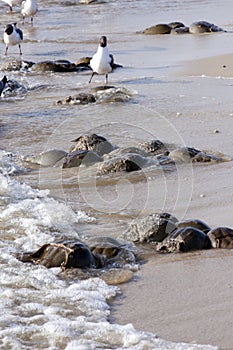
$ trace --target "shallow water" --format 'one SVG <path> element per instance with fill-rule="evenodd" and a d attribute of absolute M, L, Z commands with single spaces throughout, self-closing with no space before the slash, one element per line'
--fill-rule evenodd
<path fill-rule="evenodd" d="M 222 187 L 221 174 L 231 171 L 231 163 L 208 166 L 208 176 L 201 166 L 177 166 L 177 171 L 169 172 L 153 167 L 131 174 L 115 174 L 101 177 L 96 175 L 95 169 L 76 168 L 63 170 L 59 167 L 34 169 L 30 172 L 18 161 L 21 157 L 56 148 L 68 151 L 72 140 L 84 133 L 93 132 L 104 136 L 117 146 L 128 146 L 156 138 L 176 146 L 192 146 L 202 149 L 210 149 L 232 155 L 232 140 L 231 79 L 182 76 L 183 61 L 231 52 L 232 33 L 220 33 L 211 35 L 195 36 L 190 35 L 146 36 L 135 33 L 159 22 L 182 21 L 188 25 L 197 20 L 208 20 L 227 30 L 232 31 L 232 1 L 153 1 L 148 0 L 110 1 L 100 4 L 81 5 L 76 1 L 42 1 L 38 2 L 40 10 L 34 20 L 34 27 L 24 24 L 23 60 L 37 62 L 48 59 L 67 59 L 73 62 L 84 56 L 91 56 L 96 50 L 100 35 L 108 35 L 110 51 L 122 68 L 109 75 L 109 84 L 130 90 L 131 96 L 127 103 L 98 103 L 90 106 L 70 105 L 57 105 L 56 101 L 84 90 L 90 92 L 92 87 L 103 85 L 104 77 L 95 75 L 92 85 L 87 85 L 91 72 L 71 73 L 6 72 L 9 79 L 15 79 L 27 88 L 27 92 L 0 100 L 1 111 L 0 126 L 1 169 L 0 173 L 1 209 L 0 219 L 1 239 L 1 288 L 2 310 L 0 337 L 1 347 L 11 349 L 28 349 L 34 347 L 41 349 L 183 349 L 213 349 L 207 346 L 173 344 L 157 339 L 153 334 L 135 331 L 132 325 L 121 326 L 109 323 L 110 310 L 107 302 L 119 292 L 118 287 L 108 286 L 100 277 L 69 284 L 59 278 L 59 269 L 46 269 L 40 266 L 25 265 L 15 259 L 11 253 L 20 250 L 32 250 L 45 243 L 56 241 L 62 237 L 78 239 L 81 233 L 118 237 L 132 218 L 159 210 L 171 212 L 181 219 L 191 215 L 194 210 L 213 225 L 219 224 L 217 217 L 213 216 L 208 202 L 199 205 L 202 184 L 217 176 Z M 6 13 L 6 5 L 0 3 L 2 23 L 18 21 L 18 26 L 22 28 L 18 7 L 12 16 Z M 18 47 L 9 47 L 9 58 L 18 58 Z M 225 143 L 213 131 L 219 127 L 224 134 Z M 214 191 L 214 186 L 210 188 L 210 202 Z M 0 60 L 4 61 L 4 43 Z M 230 224 L 230 218 L 226 218 L 225 224 Z"/>

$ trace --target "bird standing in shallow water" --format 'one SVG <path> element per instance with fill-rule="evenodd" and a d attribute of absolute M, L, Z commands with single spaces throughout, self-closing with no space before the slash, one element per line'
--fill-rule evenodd
<path fill-rule="evenodd" d="M 1 0 L 4 2 L 9 6 L 10 12 L 14 11 L 13 10 L 13 6 L 20 5 L 22 1 L 23 0 Z"/>
<path fill-rule="evenodd" d="M 108 82 L 108 73 L 112 72 L 113 60 L 113 56 L 109 54 L 107 44 L 107 40 L 106 36 L 101 36 L 99 43 L 99 45 L 96 53 L 95 53 L 90 61 L 90 67 L 91 67 L 93 71 L 90 79 L 89 82 L 90 83 L 95 73 L 96 74 L 105 74 L 106 78 L 106 85 Z"/>
<path fill-rule="evenodd" d="M 10 46 L 17 45 L 18 43 L 20 54 L 21 56 L 22 54 L 20 42 L 21 43 L 23 39 L 23 34 L 22 30 L 16 27 L 16 23 L 13 24 L 10 24 L 6 25 L 6 28 L 4 34 L 4 42 L 6 46 L 5 53 L 6 56 L 7 54 L 9 45 Z"/>
<path fill-rule="evenodd" d="M 25 17 L 30 17 L 31 19 L 31 24 L 33 24 L 33 15 L 34 17 L 38 10 L 37 4 L 35 0 L 25 0 L 24 2 L 23 0 L 21 13 L 23 16 L 23 23 L 24 25 Z"/>

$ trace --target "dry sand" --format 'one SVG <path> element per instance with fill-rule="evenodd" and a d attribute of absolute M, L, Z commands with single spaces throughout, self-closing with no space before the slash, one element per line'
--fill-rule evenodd
<path fill-rule="evenodd" d="M 165 255 L 158 254 L 150 255 L 145 263 L 135 275 L 134 280 L 121 286 L 122 295 L 113 303 L 112 317 L 114 321 L 120 324 L 132 323 L 136 329 L 153 332 L 163 339 L 178 342 L 192 342 L 200 344 L 209 344 L 217 346 L 223 350 L 233 350 L 233 335 L 232 331 L 233 317 L 233 250 L 212 249 L 199 252 Z M 232 198 L 233 194 L 232 177 L 233 167 L 231 162 L 212 167 L 199 168 L 195 174 L 193 195 L 186 218 L 200 218 L 212 226 L 232 226 Z M 189 62 L 185 65 L 184 74 L 190 76 L 233 77 L 233 53 Z M 229 139 L 222 137 L 221 142 L 216 144 L 223 149 L 230 146 Z M 200 197 L 201 192 L 206 195 Z"/>

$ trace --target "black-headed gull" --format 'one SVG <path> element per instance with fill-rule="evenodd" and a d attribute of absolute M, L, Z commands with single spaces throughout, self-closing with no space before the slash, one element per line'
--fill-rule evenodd
<path fill-rule="evenodd" d="M 0 82 L 0 96 L 1 94 L 4 89 L 7 82 L 7 78 L 5 75 Z"/>
<path fill-rule="evenodd" d="M 108 82 L 108 73 L 112 72 L 113 60 L 113 56 L 109 54 L 107 44 L 107 40 L 106 36 L 101 36 L 99 43 L 99 45 L 96 53 L 95 53 L 90 61 L 90 67 L 91 67 L 93 71 L 90 79 L 89 82 L 90 83 L 95 73 L 96 74 L 105 74 L 106 80 L 106 85 Z"/>
<path fill-rule="evenodd" d="M 21 29 L 17 28 L 16 23 L 12 24 L 10 24 L 6 25 L 6 28 L 4 32 L 4 42 L 6 46 L 5 53 L 5 55 L 7 55 L 8 49 L 8 47 L 14 45 L 18 45 L 19 47 L 20 55 L 22 55 L 21 47 L 20 43 L 22 42 L 23 38 L 23 33 Z"/>

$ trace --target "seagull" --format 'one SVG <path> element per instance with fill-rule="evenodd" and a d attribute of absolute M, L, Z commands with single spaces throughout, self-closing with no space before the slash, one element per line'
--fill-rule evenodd
<path fill-rule="evenodd" d="M 38 9 L 37 4 L 35 0 L 26 0 L 22 2 L 22 8 L 21 13 L 23 16 L 23 23 L 24 25 L 25 17 L 31 17 L 31 24 L 33 24 L 33 16 L 37 13 Z"/>
<path fill-rule="evenodd" d="M 12 45 L 17 45 L 18 43 L 20 54 L 21 56 L 22 54 L 21 48 L 20 44 L 23 39 L 23 34 L 22 30 L 16 27 L 17 22 L 13 24 L 10 24 L 6 25 L 6 28 L 4 34 L 4 42 L 6 46 L 5 53 L 5 55 L 7 55 L 8 47 Z"/>
<path fill-rule="evenodd" d="M 106 80 L 106 85 L 108 82 L 108 73 L 112 72 L 113 62 L 113 56 L 109 54 L 107 44 L 107 40 L 106 36 L 101 36 L 99 43 L 99 45 L 96 53 L 95 53 L 90 61 L 90 67 L 91 67 L 93 71 L 90 79 L 89 82 L 90 83 L 95 73 L 96 74 L 105 74 Z"/>
<path fill-rule="evenodd" d="M 9 6 L 10 12 L 14 11 L 13 10 L 13 6 L 20 5 L 21 5 L 22 0 L 1 0 L 4 2 Z"/>
<path fill-rule="evenodd" d="M 6 76 L 4 76 L 0 82 L 0 96 L 1 94 L 4 89 L 7 82 L 8 81 Z"/>

